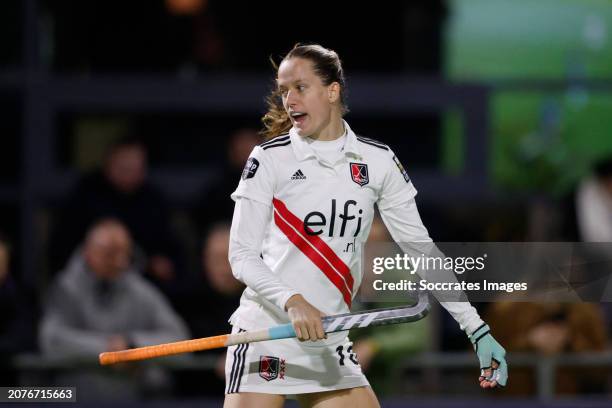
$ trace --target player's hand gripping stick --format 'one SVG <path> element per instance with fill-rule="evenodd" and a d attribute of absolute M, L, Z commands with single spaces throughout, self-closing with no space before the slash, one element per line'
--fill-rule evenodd
<path fill-rule="evenodd" d="M 239 344 L 296 337 L 292 324 L 288 323 L 267 329 L 181 341 L 112 352 L 101 353 L 99 357 L 100 364 L 105 365 L 129 361 L 143 360 L 158 357 L 205 350 L 227 347 Z M 415 305 L 409 307 L 405 306 L 381 309 L 323 317 L 322 322 L 325 333 L 332 333 L 357 328 L 412 322 L 425 318 L 429 310 L 428 294 L 421 292 L 418 301 Z"/>

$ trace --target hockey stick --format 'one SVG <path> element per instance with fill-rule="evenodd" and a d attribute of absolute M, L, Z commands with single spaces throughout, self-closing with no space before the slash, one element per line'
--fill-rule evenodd
<path fill-rule="evenodd" d="M 107 365 L 122 362 L 141 360 L 183 353 L 227 347 L 240 344 L 297 337 L 291 323 L 288 323 L 267 329 L 181 341 L 112 352 L 104 352 L 99 355 L 99 361 L 101 365 Z M 403 306 L 380 309 L 323 317 L 322 322 L 325 333 L 332 333 L 356 328 L 360 328 L 418 321 L 426 316 L 429 310 L 428 294 L 421 291 L 418 296 L 418 301 L 415 305 L 407 307 Z"/>

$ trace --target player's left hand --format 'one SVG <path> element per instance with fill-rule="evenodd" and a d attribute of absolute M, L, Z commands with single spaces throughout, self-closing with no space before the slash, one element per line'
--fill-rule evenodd
<path fill-rule="evenodd" d="M 503 387 L 507 384 L 508 374 L 508 367 L 505 359 L 506 351 L 492 336 L 488 325 L 484 324 L 473 332 L 469 337 L 477 354 L 479 360 L 481 371 L 479 381 L 481 388 L 494 388 L 498 386 Z"/>

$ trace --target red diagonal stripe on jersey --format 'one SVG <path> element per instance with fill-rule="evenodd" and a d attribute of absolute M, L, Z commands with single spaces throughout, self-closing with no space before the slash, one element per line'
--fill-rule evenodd
<path fill-rule="evenodd" d="M 329 261 L 344 278 L 350 290 L 353 290 L 353 277 L 350 269 L 338 255 L 317 235 L 310 235 L 305 233 L 306 229 L 303 222 L 296 215 L 292 213 L 282 201 L 274 197 L 272 200 L 274 207 L 299 233 L 302 237 L 315 246 L 320 253 Z"/>
<path fill-rule="evenodd" d="M 351 291 L 354 284 L 350 269 L 324 241 L 317 235 L 310 235 L 305 232 L 305 227 L 302 221 L 288 209 L 282 201 L 275 198 L 273 200 L 274 206 L 280 213 L 293 227 L 297 229 L 301 236 L 302 236 L 319 250 L 340 273 L 344 278 Z"/>
<path fill-rule="evenodd" d="M 310 235 L 305 233 L 306 229 L 301 219 L 300 219 L 290 211 L 282 201 L 275 198 L 273 200 L 274 206 L 287 221 L 309 242 L 316 247 L 319 252 L 326 258 L 343 277 L 351 291 L 354 283 L 353 278 L 350 272 L 350 268 L 337 255 L 318 235 Z"/>
<path fill-rule="evenodd" d="M 351 295 L 344 280 L 314 248 L 284 220 L 280 217 L 279 212 L 275 211 L 274 215 L 275 223 L 279 228 L 299 250 L 311 260 L 327 277 L 338 289 L 341 293 L 346 304 L 350 307 L 351 305 Z"/>
<path fill-rule="evenodd" d="M 273 199 L 275 211 L 275 223 L 290 240 L 295 245 L 316 265 L 341 292 L 346 303 L 350 308 L 352 296 L 351 295 L 354 282 L 349 268 L 319 236 L 306 234 L 304 224 L 299 218 L 289 211 L 283 202 L 277 199 Z"/>

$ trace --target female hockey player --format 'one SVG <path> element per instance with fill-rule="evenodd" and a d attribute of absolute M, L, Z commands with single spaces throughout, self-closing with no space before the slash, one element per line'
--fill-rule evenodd
<path fill-rule="evenodd" d="M 342 117 L 347 112 L 345 78 L 339 57 L 335 52 L 318 45 L 296 45 L 282 60 L 277 69 L 276 88 L 268 98 L 269 110 L 263 119 L 267 141 L 256 147 L 247 162 L 239 184 L 232 196 L 235 206 L 230 239 L 230 260 L 234 275 L 246 285 L 239 307 L 230 319 L 234 332 L 264 328 L 291 322 L 299 339 L 277 340 L 229 347 L 226 365 L 226 388 L 225 407 L 282 407 L 286 396 L 296 396 L 302 406 L 321 408 L 330 407 L 378 407 L 379 403 L 361 369 L 345 331 L 325 336 L 319 317 L 348 312 L 361 280 L 361 246 L 368 236 L 376 204 L 389 231 L 396 242 L 432 242 L 422 223 L 415 202 L 416 191 L 404 168 L 389 146 L 376 140 L 357 136 Z M 487 326 L 468 302 L 442 303 L 471 339 L 481 364 L 480 386 L 486 388 L 505 385 L 507 374 L 504 349 L 493 339 Z"/>

